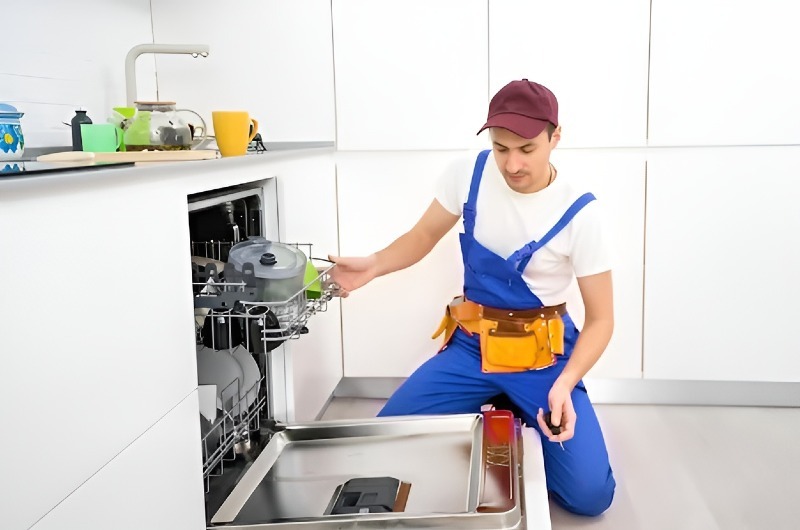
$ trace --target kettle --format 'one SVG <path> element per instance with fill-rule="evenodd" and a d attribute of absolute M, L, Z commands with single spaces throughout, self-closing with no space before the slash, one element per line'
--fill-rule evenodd
<path fill-rule="evenodd" d="M 207 138 L 207 129 L 205 121 L 198 113 L 189 109 L 176 109 L 176 102 L 135 101 L 136 111 L 132 118 L 128 121 L 124 130 L 123 139 L 127 151 L 160 150 L 188 150 L 198 146 Z M 186 121 L 179 115 L 185 111 L 195 115 L 199 123 L 195 125 Z M 196 139 L 195 134 L 199 130 L 202 136 Z"/>
<path fill-rule="evenodd" d="M 0 103 L 0 160 L 18 160 L 22 158 L 24 151 L 25 142 L 21 126 L 20 119 L 24 114 L 11 105 Z"/>

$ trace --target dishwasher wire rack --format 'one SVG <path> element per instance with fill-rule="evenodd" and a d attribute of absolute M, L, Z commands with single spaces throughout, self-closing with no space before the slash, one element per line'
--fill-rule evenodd
<path fill-rule="evenodd" d="M 206 494 L 209 490 L 211 477 L 222 476 L 226 464 L 236 459 L 237 447 L 249 447 L 252 435 L 260 430 L 262 413 L 268 400 L 266 395 L 265 374 L 250 387 L 241 393 L 241 381 L 237 378 L 220 392 L 223 407 L 218 417 L 212 422 L 212 426 L 202 437 L 203 473 Z"/>
<path fill-rule="evenodd" d="M 328 260 L 320 258 L 310 258 L 318 273 L 316 277 L 305 283 L 299 290 L 286 300 L 267 302 L 258 300 L 257 289 L 229 264 L 225 264 L 222 277 L 214 264 L 208 264 L 203 272 L 193 263 L 193 274 L 199 281 L 193 282 L 196 323 L 196 332 L 201 333 L 202 320 L 198 317 L 217 316 L 255 320 L 261 328 L 260 340 L 265 343 L 295 339 L 307 331 L 305 327 L 308 321 L 314 314 L 327 311 L 327 304 L 335 296 L 339 295 L 339 287 L 330 279 L 330 271 L 336 266 Z M 309 289 L 319 284 L 319 291 L 312 297 L 308 295 Z M 274 348 L 265 344 L 262 349 L 268 351 Z M 213 334 L 217 326 L 210 326 Z M 218 344 L 214 336 L 212 344 Z M 251 329 L 249 323 L 246 328 Z"/>
<path fill-rule="evenodd" d="M 313 314 L 326 311 L 328 302 L 339 294 L 339 289 L 329 275 L 335 264 L 323 258 L 309 258 L 319 274 L 286 300 L 271 302 L 259 301 L 255 286 L 229 264 L 219 262 L 235 243 L 220 241 L 203 242 L 191 242 L 192 255 L 211 259 L 202 268 L 196 263 L 192 262 L 196 346 L 232 353 L 235 348 L 244 348 L 255 358 L 260 369 L 260 379 L 244 392 L 240 392 L 243 383 L 237 378 L 219 392 L 222 409 L 209 431 L 202 436 L 203 466 L 206 493 L 209 493 L 211 477 L 222 476 L 226 466 L 235 461 L 238 453 L 246 451 L 259 436 L 263 422 L 272 420 L 269 395 L 269 365 L 267 354 L 287 340 L 296 339 L 308 331 L 306 325 Z M 255 402 L 248 405 L 248 396 L 256 392 Z M 311 255 L 311 244 L 294 244 L 308 248 L 307 256 Z"/>

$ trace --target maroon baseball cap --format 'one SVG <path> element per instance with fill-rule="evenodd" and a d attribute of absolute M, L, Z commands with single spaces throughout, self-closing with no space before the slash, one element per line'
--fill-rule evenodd
<path fill-rule="evenodd" d="M 544 130 L 548 123 L 558 126 L 558 106 L 556 98 L 552 92 L 540 84 L 523 79 L 510 82 L 494 95 L 489 105 L 487 121 L 477 134 L 488 128 L 497 127 L 506 129 L 524 138 L 529 139 L 536 137 Z"/>

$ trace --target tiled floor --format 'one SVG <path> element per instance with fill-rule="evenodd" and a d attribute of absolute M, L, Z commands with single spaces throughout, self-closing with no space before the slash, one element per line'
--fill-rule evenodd
<path fill-rule="evenodd" d="M 774 408 L 597 405 L 597 412 L 604 431 L 618 485 L 614 503 L 604 515 L 594 519 L 574 516 L 551 504 L 552 530 L 578 529 L 613 530 L 800 530 L 800 409 Z M 385 400 L 335 398 L 326 411 L 322 419 L 373 418 Z"/>

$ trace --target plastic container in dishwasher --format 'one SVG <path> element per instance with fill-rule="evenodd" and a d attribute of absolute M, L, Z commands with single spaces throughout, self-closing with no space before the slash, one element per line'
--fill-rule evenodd
<path fill-rule="evenodd" d="M 258 301 L 265 302 L 281 302 L 289 300 L 303 289 L 307 258 L 301 250 L 294 246 L 271 241 L 263 237 L 255 237 L 232 246 L 230 251 L 228 261 L 236 271 L 246 277 L 252 274 Z"/>

